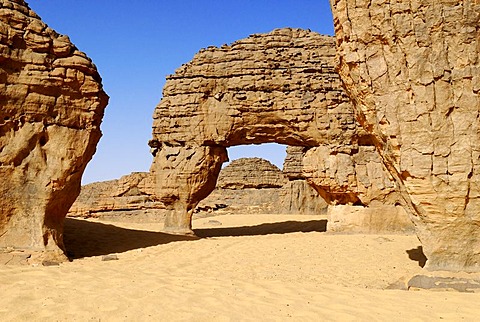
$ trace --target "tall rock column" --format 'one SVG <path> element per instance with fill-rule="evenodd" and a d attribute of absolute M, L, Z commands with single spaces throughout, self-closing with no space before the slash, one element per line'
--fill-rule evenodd
<path fill-rule="evenodd" d="M 165 230 L 181 234 L 193 234 L 191 227 L 191 219 L 194 210 L 198 203 L 209 195 L 215 188 L 222 163 L 228 159 L 226 148 L 219 146 L 178 146 L 174 147 L 163 144 L 155 153 L 155 157 L 151 169 L 151 179 L 153 182 L 154 193 L 161 202 L 165 205 L 168 211 L 165 221 Z"/>
<path fill-rule="evenodd" d="M 480 104 L 479 41 L 480 5 L 477 1 L 421 0 L 388 1 L 376 0 L 331 0 L 337 41 L 338 70 L 347 92 L 354 104 L 363 127 L 371 134 L 384 162 L 395 179 L 409 207 L 417 227 L 417 232 L 428 260 L 426 268 L 433 269 L 480 271 L 480 141 L 479 124 Z"/>
<path fill-rule="evenodd" d="M 95 152 L 96 145 L 101 136 L 100 125 L 108 98 L 102 88 L 100 76 L 90 59 L 73 45 L 66 36 L 59 35 L 42 22 L 23 0 L 0 0 L 0 211 L 0 248 L 14 248 L 41 252 L 43 258 L 63 258 L 63 220 L 69 208 L 79 194 L 81 177 L 87 163 Z"/>

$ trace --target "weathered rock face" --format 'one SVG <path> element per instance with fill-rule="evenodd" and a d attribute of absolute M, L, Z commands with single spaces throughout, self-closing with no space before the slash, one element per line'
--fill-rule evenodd
<path fill-rule="evenodd" d="M 128 175 L 122 176 L 120 179 L 93 183 L 83 186 L 80 194 L 70 209 L 68 215 L 72 217 L 82 217 L 87 218 L 92 217 L 106 219 L 115 219 L 120 218 L 124 220 L 129 217 L 137 216 L 143 219 L 160 220 L 165 216 L 165 207 L 163 203 L 154 200 L 150 193 L 151 189 L 150 185 L 149 174 L 141 172 L 135 172 Z"/>
<path fill-rule="evenodd" d="M 87 163 L 95 152 L 96 144 L 101 136 L 100 125 L 108 98 L 102 89 L 101 79 L 93 63 L 72 44 L 67 37 L 58 34 L 44 24 L 36 14 L 21 0 L 0 0 L 0 176 L 2 183 L 0 187 L 0 248 L 20 248 L 43 252 L 44 256 L 63 257 L 63 220 L 69 208 L 79 193 L 81 177 Z"/>
<path fill-rule="evenodd" d="M 218 212 L 229 213 L 256 214 L 303 214 L 316 215 L 325 214 L 328 206 L 318 192 L 308 185 L 304 179 L 289 181 L 284 173 L 277 167 L 266 160 L 258 158 L 242 158 L 233 161 L 220 172 L 216 188 L 209 196 L 200 202 L 198 208 L 211 210 L 222 209 Z"/>
<path fill-rule="evenodd" d="M 343 91 L 340 80 L 334 69 L 335 46 L 333 38 L 305 30 L 281 29 L 267 34 L 255 35 L 221 48 L 210 47 L 199 52 L 192 61 L 178 69 L 175 74 L 167 78 L 162 100 L 154 112 L 153 138 L 150 143 L 155 158 L 151 168 L 156 198 L 165 203 L 168 209 L 178 209 L 167 217 L 166 226 L 173 231 L 186 232 L 190 230 L 190 212 L 200 200 L 198 196 L 206 196 L 214 186 L 220 163 L 226 159 L 225 147 L 245 144 L 274 142 L 298 147 L 290 149 L 290 156 L 286 163 L 286 173 L 290 180 L 302 179 L 302 182 L 289 181 L 291 201 L 288 207 L 295 210 L 296 200 L 303 200 L 298 195 L 313 197 L 304 182 L 305 177 L 330 203 L 361 203 L 362 197 L 366 203 L 374 199 L 387 200 L 394 186 L 381 171 L 381 160 L 371 155 L 374 151 L 370 137 L 356 122 L 353 108 Z M 306 172 L 300 165 L 306 153 L 312 155 L 316 148 L 318 152 Z M 212 160 L 212 166 L 206 166 L 203 157 L 207 148 L 211 151 L 205 159 Z M 352 166 L 345 170 L 337 166 L 347 162 Z M 328 160 L 329 164 L 316 162 L 321 159 Z M 378 164 L 366 166 L 372 160 Z M 353 166 L 357 160 L 364 163 Z M 198 195 L 196 189 L 203 190 Z M 379 187 L 382 182 L 387 186 Z M 356 185 L 348 186 L 355 181 Z M 202 157 L 196 157 L 198 152 Z"/>
<path fill-rule="evenodd" d="M 303 172 L 303 159 L 306 152 L 311 148 L 300 146 L 288 146 L 286 151 L 287 155 L 284 161 L 283 168 L 283 173 L 287 176 L 289 180 L 305 179 Z"/>
<path fill-rule="evenodd" d="M 254 188 L 258 189 L 265 188 L 280 188 L 286 184 L 287 180 L 282 171 L 268 161 L 260 158 L 241 158 L 233 161 L 221 171 L 218 178 L 217 187 L 223 189 L 235 189 Z"/>
<path fill-rule="evenodd" d="M 312 187 L 303 180 L 288 181 L 282 171 L 266 160 L 258 158 L 244 158 L 233 161 L 226 167 L 220 171 L 219 179 L 213 192 L 199 204 L 195 211 L 201 215 L 205 212 L 217 211 L 217 213 L 240 214 L 325 214 L 327 210 L 327 204 Z M 109 220 L 162 222 L 169 212 L 163 202 L 155 201 L 151 193 L 151 182 L 149 173 L 136 172 L 114 180 L 94 183 L 82 186 L 81 193 L 68 212 L 69 217 L 98 218 Z"/>
<path fill-rule="evenodd" d="M 300 180 L 289 180 L 286 185 L 281 188 L 280 193 L 280 213 L 289 214 L 318 215 L 327 213 L 328 204 L 318 191 L 316 190 L 304 180 L 298 179 Z"/>
<path fill-rule="evenodd" d="M 331 0 L 335 21 L 340 73 L 346 89 L 354 104 L 363 127 L 371 134 L 383 160 L 395 180 L 415 219 L 418 234 L 428 259 L 427 268 L 434 269 L 480 271 L 480 158 L 479 111 L 480 103 L 479 42 L 480 4 L 476 1 L 397 1 L 393 2 L 375 1 Z"/>
<path fill-rule="evenodd" d="M 284 213 L 317 214 L 324 214 L 327 210 L 328 204 L 322 195 L 324 191 L 318 187 L 308 184 L 305 175 L 311 175 L 303 172 L 303 165 L 305 156 L 310 147 L 296 146 L 288 146 L 286 151 L 287 155 L 284 161 L 283 168 L 283 173 L 289 180 L 287 184 L 282 188 L 281 206 Z"/>
<path fill-rule="evenodd" d="M 303 159 L 303 173 L 309 183 L 318 189 L 329 203 L 338 204 L 368 205 L 373 207 L 372 203 L 387 205 L 403 204 L 403 200 L 401 196 L 397 191 L 394 183 L 385 168 L 374 146 L 366 145 L 359 145 L 356 150 L 349 153 L 339 153 L 333 154 L 329 148 L 325 146 L 311 148 L 306 153 Z"/>
<path fill-rule="evenodd" d="M 209 196 L 202 200 L 195 209 L 196 216 L 208 216 L 212 214 L 281 214 L 328 215 L 328 230 L 333 232 L 352 233 L 413 233 L 414 228 L 403 208 L 387 200 L 371 200 L 367 207 L 360 205 L 329 205 L 317 191 L 303 179 L 293 175 L 299 167 L 293 165 L 301 161 L 305 153 L 302 148 L 291 147 L 287 149 L 288 153 L 284 164 L 291 164 L 287 168 L 288 172 L 282 171 L 266 160 L 258 158 L 244 158 L 233 161 L 220 171 L 216 187 Z M 133 173 L 116 180 L 95 183 L 83 186 L 80 195 L 69 211 L 69 216 L 92 217 L 110 220 L 163 222 L 169 212 L 163 203 L 153 199 L 150 186 L 151 182 L 149 173 Z M 356 193 L 355 186 L 349 193 Z"/>
<path fill-rule="evenodd" d="M 154 148 L 160 148 L 165 142 L 170 145 L 225 146 L 274 142 L 287 145 L 314 146 L 321 144 L 330 144 L 335 141 L 349 141 L 355 130 L 355 122 L 351 105 L 341 86 L 340 79 L 334 70 L 335 44 L 333 37 L 320 35 L 314 32 L 296 29 L 280 29 L 267 34 L 257 34 L 220 48 L 210 47 L 197 53 L 192 61 L 176 70 L 175 74 L 167 77 L 162 100 L 154 111 L 153 140 Z"/>
<path fill-rule="evenodd" d="M 329 204 L 349 204 L 370 206 L 374 203 L 384 205 L 404 204 L 401 196 L 396 190 L 396 186 L 377 153 L 369 135 L 360 128 L 356 128 L 354 139 L 350 143 L 343 146 L 325 145 L 314 147 L 288 146 L 287 151 L 287 156 L 284 163 L 284 172 L 291 181 L 306 179 L 309 184 L 316 189 Z"/>
<path fill-rule="evenodd" d="M 163 203 L 168 211 L 165 223 L 165 230 L 176 233 L 187 234 L 192 234 L 191 227 L 191 219 L 195 208 L 200 200 L 204 199 L 214 190 L 219 172 L 220 172 L 222 163 L 227 160 L 227 155 L 226 148 L 219 146 L 177 147 L 164 146 L 157 152 L 150 172 L 155 186 L 155 195 L 159 201 Z"/>

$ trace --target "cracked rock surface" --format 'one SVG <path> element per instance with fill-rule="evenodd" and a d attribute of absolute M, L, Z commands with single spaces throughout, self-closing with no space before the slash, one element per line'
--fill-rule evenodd
<path fill-rule="evenodd" d="M 333 10 L 339 62 L 338 71 L 358 114 L 361 125 L 371 134 L 383 160 L 399 188 L 414 218 L 425 255 L 428 259 L 427 268 L 434 269 L 480 271 L 480 171 L 479 92 L 480 88 L 479 45 L 480 4 L 476 1 L 435 1 L 419 0 L 415 1 L 331 0 Z"/>

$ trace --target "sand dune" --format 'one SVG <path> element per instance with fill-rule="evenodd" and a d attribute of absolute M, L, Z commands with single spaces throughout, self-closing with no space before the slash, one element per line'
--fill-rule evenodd
<path fill-rule="evenodd" d="M 385 235 L 333 235 L 325 232 L 325 219 L 317 216 L 235 215 L 205 218 L 194 220 L 194 227 L 202 238 L 171 235 L 162 233 L 160 223 L 112 223 L 71 219 L 67 220 L 66 241 L 74 261 L 56 266 L 0 266 L 0 279 L 2 302 L 0 309 L 0 321 L 116 321 L 120 320 L 211 321 L 277 321 L 281 320 L 308 321 L 389 320 L 398 321 L 465 320 L 476 321 L 480 316 L 480 294 L 446 292 L 393 290 L 415 274 L 422 273 L 420 245 L 415 236 Z M 102 255 L 116 254 L 118 260 L 102 261 Z"/>

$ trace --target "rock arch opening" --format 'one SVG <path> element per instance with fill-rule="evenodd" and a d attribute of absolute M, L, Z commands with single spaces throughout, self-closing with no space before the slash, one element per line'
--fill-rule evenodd
<path fill-rule="evenodd" d="M 316 190 L 323 192 L 331 203 L 354 203 L 362 196 L 368 202 L 372 200 L 385 200 L 394 194 L 394 188 L 372 146 L 365 147 L 368 136 L 357 123 L 352 105 L 342 89 L 341 81 L 334 68 L 335 42 L 333 37 L 320 35 L 310 31 L 288 28 L 275 30 L 269 34 L 255 35 L 220 48 L 212 47 L 201 50 L 193 59 L 167 78 L 162 100 L 154 112 L 153 138 L 150 142 L 154 159 L 151 169 L 153 193 L 170 211 L 165 222 L 165 229 L 178 233 L 191 233 L 191 218 L 196 205 L 211 193 L 215 187 L 222 164 L 228 159 L 227 147 L 249 144 L 275 143 L 300 147 L 302 160 L 302 173 Z M 372 159 L 376 156 L 376 164 L 369 170 L 360 162 L 357 168 L 355 162 L 363 160 L 366 154 Z M 357 172 L 361 174 L 363 180 L 357 180 Z"/>
<path fill-rule="evenodd" d="M 267 160 L 282 170 L 285 159 L 287 156 L 287 146 L 281 144 L 273 143 L 264 143 L 266 144 L 261 144 L 241 145 L 228 147 L 227 150 L 229 161 L 223 164 L 223 168 L 229 164 L 233 161 L 237 159 L 244 158 L 254 158 L 252 157 L 261 158 Z"/>
<path fill-rule="evenodd" d="M 305 178 L 302 174 L 302 160 L 305 148 L 279 145 L 270 145 L 272 149 L 262 150 L 263 144 L 257 146 L 250 150 L 245 151 L 243 146 L 239 146 L 239 152 L 232 157 L 229 155 L 230 163 L 225 163 L 219 175 L 215 188 L 210 195 L 199 203 L 195 210 L 193 220 L 214 215 L 232 214 L 251 215 L 314 215 L 326 215 L 328 205 L 318 192 L 306 182 Z M 271 152 L 280 154 L 275 165 L 272 161 Z M 270 160 L 264 158 L 270 156 Z"/>

